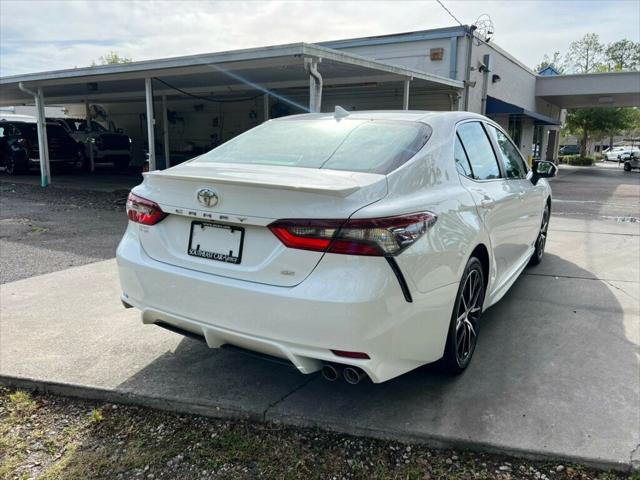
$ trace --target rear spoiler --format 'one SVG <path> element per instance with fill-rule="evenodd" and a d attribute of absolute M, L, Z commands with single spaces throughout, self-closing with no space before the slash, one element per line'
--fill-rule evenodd
<path fill-rule="evenodd" d="M 386 181 L 386 176 L 378 174 L 350 172 L 293 167 L 248 168 L 239 168 L 235 166 L 228 168 L 213 168 L 199 164 L 184 164 L 167 171 L 155 171 L 142 173 L 145 179 L 174 179 L 201 183 L 205 182 L 262 188 L 291 190 L 342 197 L 346 197 L 366 186 L 382 181 Z"/>

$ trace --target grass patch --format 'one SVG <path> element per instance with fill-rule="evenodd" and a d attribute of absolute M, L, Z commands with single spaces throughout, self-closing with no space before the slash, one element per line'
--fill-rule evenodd
<path fill-rule="evenodd" d="M 568 155 L 560 157 L 561 163 L 565 163 L 569 165 L 578 166 L 590 166 L 594 165 L 596 161 L 595 157 L 589 156 L 584 157 L 579 155 Z"/>
<path fill-rule="evenodd" d="M 143 408 L 91 402 L 52 396 L 41 396 L 0 388 L 0 479 L 38 478 L 48 480 L 85 479 L 247 479 L 368 479 L 428 480 L 445 479 L 533 479 L 537 478 L 591 480 L 616 480 L 633 477 L 613 472 L 599 472 L 577 465 L 563 465 L 560 471 L 557 463 L 528 461 L 473 452 L 429 449 L 425 446 L 352 437 L 313 429 L 297 429 L 277 425 L 225 420 L 169 413 Z"/>

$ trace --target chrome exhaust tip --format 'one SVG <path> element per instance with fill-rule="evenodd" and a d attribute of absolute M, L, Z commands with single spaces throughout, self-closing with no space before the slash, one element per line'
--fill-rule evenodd
<path fill-rule="evenodd" d="M 339 378 L 340 374 L 339 370 L 334 365 L 330 364 L 324 364 L 321 371 L 322 375 L 323 378 L 328 381 L 335 381 Z"/>
<path fill-rule="evenodd" d="M 343 375 L 346 382 L 352 385 L 358 384 L 362 379 L 366 377 L 366 373 L 361 369 L 357 367 L 346 367 L 343 371 Z"/>

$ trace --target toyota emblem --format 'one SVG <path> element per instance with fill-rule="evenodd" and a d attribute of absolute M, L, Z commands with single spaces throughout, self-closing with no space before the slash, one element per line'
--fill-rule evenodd
<path fill-rule="evenodd" d="M 219 201 L 219 197 L 212 189 L 208 188 L 201 188 L 197 193 L 197 198 L 199 203 L 206 207 L 213 207 L 217 205 Z"/>

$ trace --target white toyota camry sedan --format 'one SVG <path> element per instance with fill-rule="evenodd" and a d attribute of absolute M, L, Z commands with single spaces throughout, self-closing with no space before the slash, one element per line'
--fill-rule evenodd
<path fill-rule="evenodd" d="M 347 112 L 337 107 L 335 114 L 306 114 L 269 121 L 182 165 L 145 174 L 144 182 L 132 190 L 127 201 L 128 227 L 117 251 L 123 304 L 141 309 L 143 322 L 204 339 L 209 347 L 232 346 L 288 360 L 303 374 L 319 371 L 330 381 L 342 376 L 352 384 L 366 377 L 380 383 L 438 359 L 452 372 L 461 372 L 468 366 L 476 346 L 483 311 L 500 300 L 528 264 L 538 264 L 543 257 L 551 205 L 551 190 L 545 178 L 556 174 L 555 164 L 537 161 L 532 171 L 502 128 L 486 117 L 466 112 Z"/>

